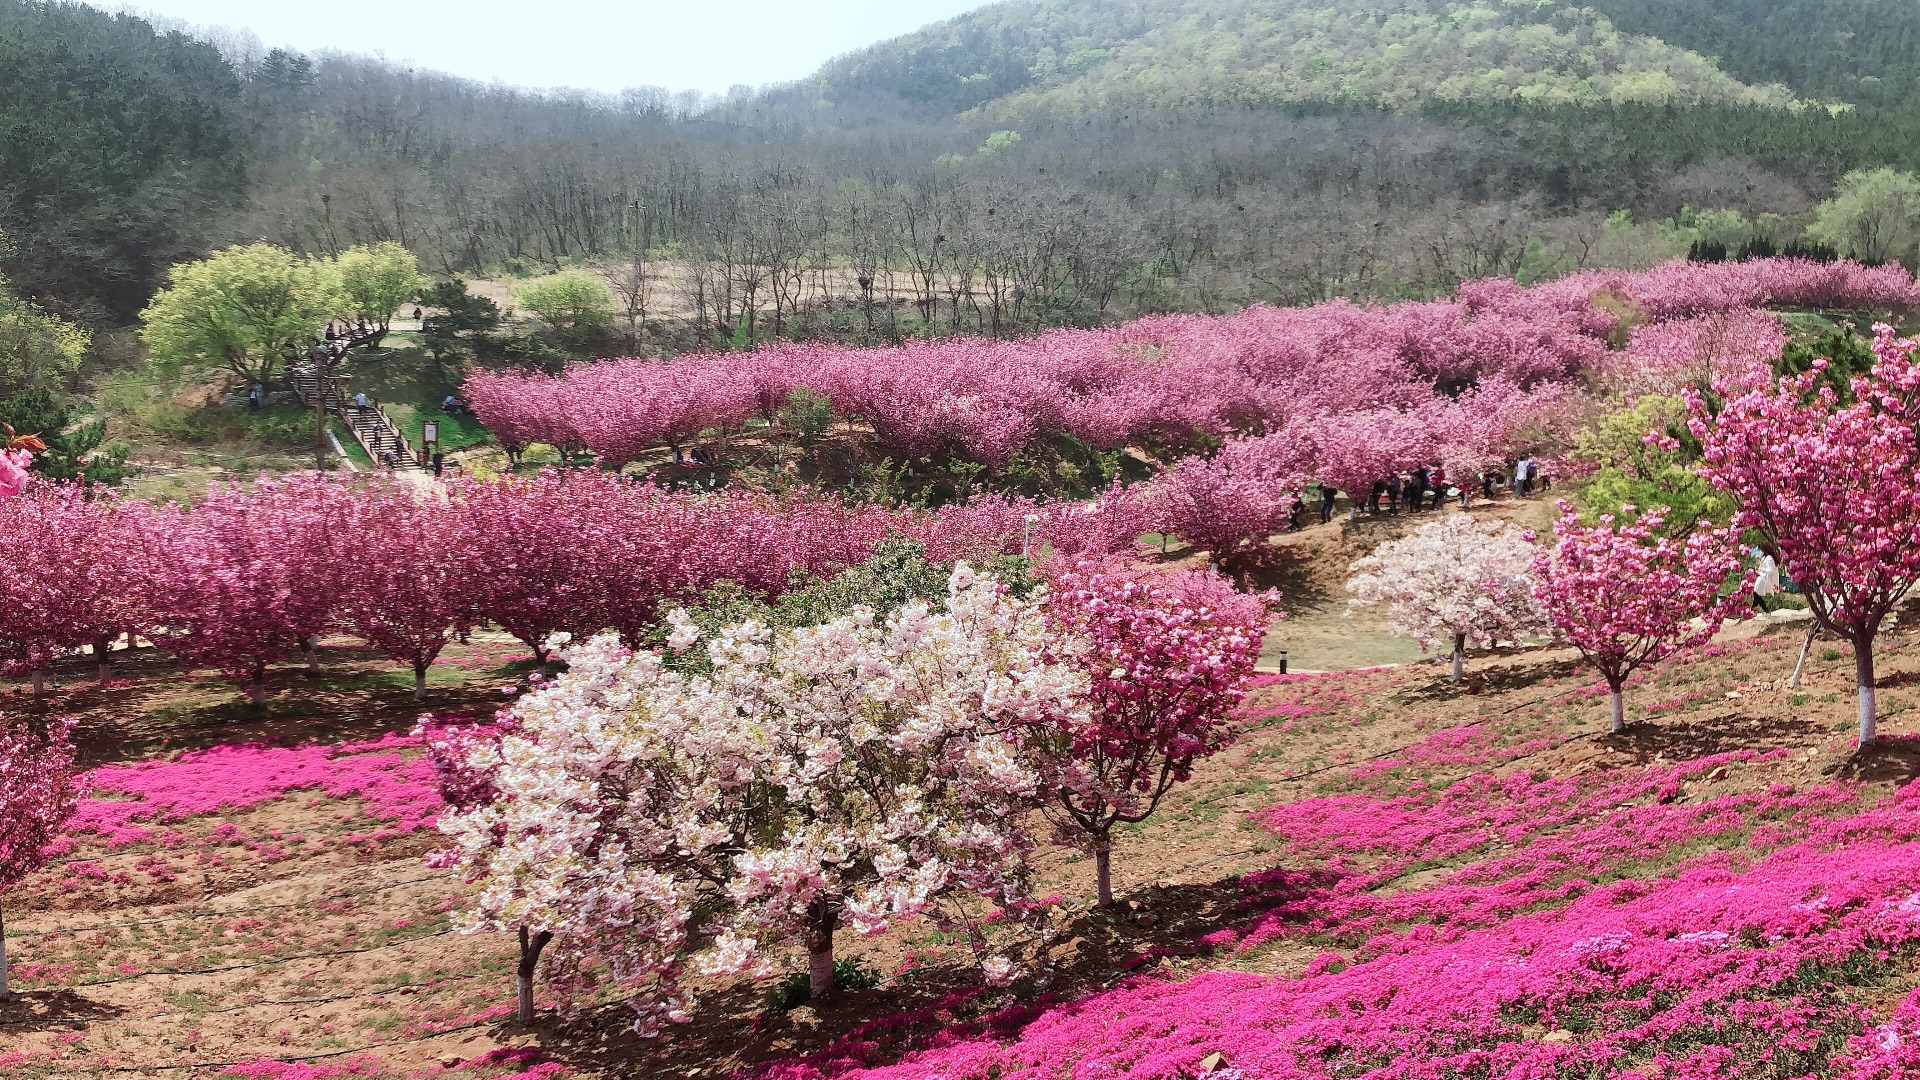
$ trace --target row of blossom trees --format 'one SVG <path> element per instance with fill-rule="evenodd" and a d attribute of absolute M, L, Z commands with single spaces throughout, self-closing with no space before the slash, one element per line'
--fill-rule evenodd
<path fill-rule="evenodd" d="M 1405 538 L 1382 544 L 1372 555 L 1354 563 L 1348 585 L 1354 609 L 1380 607 L 1393 634 L 1413 637 L 1425 651 L 1443 643 L 1451 645 L 1453 682 L 1462 680 L 1465 650 L 1552 636 L 1577 647 L 1603 678 L 1610 691 L 1612 732 L 1625 729 L 1624 685 L 1634 672 L 1713 637 L 1751 583 L 1738 578 L 1739 556 L 1732 529 L 1697 530 L 1683 542 L 1659 534 L 1664 515 L 1654 510 L 1625 523 L 1608 514 L 1587 525 L 1573 507 L 1562 501 L 1552 549 L 1539 548 L 1532 533 L 1505 522 L 1479 522 L 1463 513 L 1423 525 Z"/>
<path fill-rule="evenodd" d="M 1817 625 L 1852 644 L 1856 665 L 1860 744 L 1876 738 L 1875 645 L 1879 632 L 1920 581 L 1920 345 L 1876 326 L 1873 370 L 1850 381 L 1843 400 L 1818 361 L 1804 374 L 1777 379 L 1758 365 L 1714 379 L 1715 400 L 1698 390 L 1688 392 L 1689 429 L 1704 447 L 1701 475 L 1734 498 L 1737 508 L 1730 528 L 1694 528 L 1683 539 L 1664 535 L 1665 509 L 1602 515 L 1591 525 L 1563 502 L 1553 550 L 1531 555 L 1531 537 L 1508 526 L 1478 526 L 1463 515 L 1424 527 L 1356 564 L 1350 586 L 1356 606 L 1384 605 L 1391 630 L 1418 638 L 1424 648 L 1451 639 L 1458 680 L 1464 647 L 1554 631 L 1581 649 L 1603 676 L 1611 692 L 1614 730 L 1624 725 L 1623 686 L 1633 672 L 1713 636 L 1752 583 L 1740 574 L 1739 537 L 1750 535 L 1774 552 L 1802 591 Z M 1670 437 L 1654 431 L 1646 438 L 1672 447 Z"/>
<path fill-rule="evenodd" d="M 522 701 L 497 726 L 437 732 L 433 745 L 449 802 L 461 810 L 440 823 L 455 845 L 439 859 L 462 868 L 479 886 L 467 927 L 520 935 L 520 1013 L 530 1015 L 533 967 L 545 953 L 551 983 L 568 995 L 599 979 L 614 981 L 636 1006 L 643 1033 L 690 1017 L 688 974 L 771 973 L 782 942 L 805 942 L 813 993 L 833 988 L 835 931 L 844 926 L 867 935 L 922 915 L 969 944 L 991 981 L 1006 983 L 1018 972 L 1001 939 L 1011 931 L 1045 932 L 1046 912 L 1031 892 L 1029 810 L 1054 819 L 1058 838 L 1095 855 L 1100 903 L 1111 904 L 1110 854 L 1115 823 L 1145 820 L 1172 785 L 1226 741 L 1228 719 L 1254 669 L 1266 618 L 1265 601 L 1237 594 L 1219 577 L 1080 564 L 1026 599 L 960 562 L 938 601 L 912 600 L 887 613 L 862 604 L 817 624 L 778 628 L 757 618 L 705 631 L 682 610 L 670 611 L 665 649 L 632 651 L 610 633 L 565 650 L 567 673 Z"/>
<path fill-rule="evenodd" d="M 416 693 L 424 697 L 427 670 L 450 640 L 489 619 L 544 655 L 547 638 L 562 631 L 583 638 L 610 628 L 632 645 L 658 620 L 663 607 L 694 601 L 716 582 L 731 581 L 758 595 L 777 596 L 798 580 L 861 563 L 890 534 L 919 540 L 936 559 L 985 558 L 1022 551 L 1101 556 L 1130 548 L 1146 527 L 1134 497 L 1119 490 L 1097 503 L 1048 506 L 994 496 L 933 512 L 843 503 L 806 494 L 679 493 L 592 469 L 497 482 L 454 485 L 442 496 L 403 485 L 352 484 L 307 473 L 214 487 L 192 507 L 162 506 L 54 485 L 33 486 L 0 503 L 0 603 L 10 616 L 0 628 L 0 666 L 41 679 L 56 658 L 91 648 L 109 678 L 109 644 L 126 633 L 150 640 L 193 666 L 217 669 L 259 696 L 266 668 L 303 652 L 311 665 L 321 635 L 348 631 L 414 672 Z"/>

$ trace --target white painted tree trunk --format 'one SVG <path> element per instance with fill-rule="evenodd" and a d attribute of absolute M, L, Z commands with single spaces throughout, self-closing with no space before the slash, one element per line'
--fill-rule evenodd
<path fill-rule="evenodd" d="M 1616 734 L 1625 731 L 1624 695 L 1622 690 L 1615 688 L 1610 691 L 1611 723 L 1611 732 Z"/>
<path fill-rule="evenodd" d="M 1806 634 L 1791 678 L 1789 682 L 1789 689 L 1799 689 L 1801 676 L 1813 642 L 1818 631 L 1817 624 L 1810 624 Z"/>
<path fill-rule="evenodd" d="M 1452 661 L 1452 682 L 1456 684 L 1462 682 L 1464 671 L 1464 657 L 1465 639 L 1464 635 L 1455 635 Z"/>
<path fill-rule="evenodd" d="M 837 913 L 827 900 L 815 900 L 807 940 L 809 959 L 809 998 L 818 1001 L 834 989 L 834 956 L 833 939 L 837 922 Z"/>
<path fill-rule="evenodd" d="M 1875 740 L 1877 733 L 1877 717 L 1876 680 L 1871 646 L 1855 645 L 1858 692 L 1859 734 L 1860 746 L 1865 747 Z"/>

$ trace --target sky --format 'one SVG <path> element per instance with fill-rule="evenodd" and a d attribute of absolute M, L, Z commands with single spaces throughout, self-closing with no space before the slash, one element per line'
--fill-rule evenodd
<path fill-rule="evenodd" d="M 569 87 L 610 92 L 641 85 L 718 94 L 737 84 L 757 86 L 803 78 L 832 57 L 983 5 L 983 0 L 461 0 L 142 0 L 117 6 L 195 25 L 251 29 L 267 47 L 286 46 L 307 52 L 335 50 L 370 54 L 471 78 L 529 87 Z"/>

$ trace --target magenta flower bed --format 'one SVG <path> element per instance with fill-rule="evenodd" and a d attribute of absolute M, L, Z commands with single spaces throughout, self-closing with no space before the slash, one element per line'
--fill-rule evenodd
<path fill-rule="evenodd" d="M 1259 818 L 1292 846 L 1287 867 L 1242 880 L 1251 922 L 1239 931 L 1209 933 L 1203 943 L 1230 951 L 1288 938 L 1322 951 L 1297 978 L 1214 971 L 1177 984 L 1148 978 L 1046 1011 L 1016 1031 L 933 1044 L 897 1063 L 867 1068 L 881 1048 L 852 1039 L 827 1055 L 766 1070 L 783 1080 L 839 1075 L 910 1080 L 1196 1076 L 1209 1054 L 1224 1055 L 1215 1079 L 1625 1076 L 1661 1080 L 1758 1075 L 1898 1076 L 1920 1065 L 1920 995 L 1899 999 L 1913 981 L 1905 961 L 1920 947 L 1920 799 L 1904 790 L 1873 806 L 1849 784 L 1714 794 L 1708 785 L 1733 773 L 1771 768 L 1773 756 L 1742 752 L 1641 771 L 1575 779 L 1475 776 L 1435 793 L 1416 785 L 1401 797 L 1331 796 L 1270 808 Z M 1424 886 L 1395 888 L 1408 874 L 1443 861 L 1457 868 Z M 1871 1008 L 1856 986 L 1878 987 L 1888 1005 Z"/>
<path fill-rule="evenodd" d="M 93 796 L 83 799 L 69 826 L 69 834 L 97 834 L 115 847 L 153 839 L 153 827 L 195 816 L 249 809 L 296 791 L 314 790 L 333 798 L 363 800 L 368 815 L 382 826 L 362 839 L 384 839 L 430 827 L 443 805 L 435 787 L 432 763 L 423 756 L 405 753 L 420 746 L 418 737 L 389 734 L 379 740 L 345 744 L 284 748 L 252 744 L 219 746 L 183 754 L 176 760 L 106 766 L 88 773 L 82 784 Z"/>

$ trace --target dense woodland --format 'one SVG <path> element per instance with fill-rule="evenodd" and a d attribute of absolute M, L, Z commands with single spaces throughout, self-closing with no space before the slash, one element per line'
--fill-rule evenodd
<path fill-rule="evenodd" d="M 1426 296 L 1488 273 L 1535 279 L 1594 264 L 1645 265 L 1676 250 L 1651 225 L 1702 206 L 1773 215 L 1770 241 L 1795 241 L 1805 212 L 1850 168 L 1920 165 L 1920 13 L 1878 0 L 1823 4 L 1601 2 L 1579 11 L 1548 5 L 1219 0 L 1004 3 L 834 61 L 810 81 L 709 100 L 644 88 L 614 97 L 485 86 L 362 57 L 268 51 L 243 35 L 182 32 L 72 4 L 0 0 L 0 273 L 45 308 L 95 326 L 130 323 L 170 263 L 228 242 L 261 239 L 317 254 L 394 239 L 439 275 L 537 273 L 587 259 L 607 263 L 628 322 L 657 349 L 795 337 L 888 340 L 931 332 L 1009 333 L 1159 310 L 1225 310 L 1259 300 Z"/>

